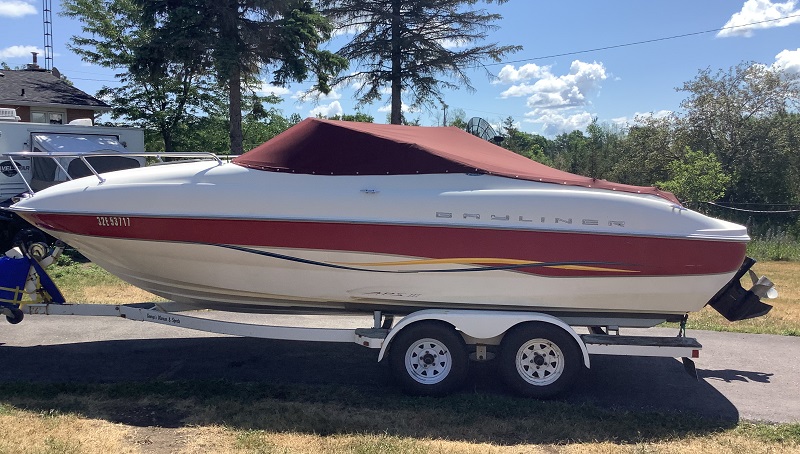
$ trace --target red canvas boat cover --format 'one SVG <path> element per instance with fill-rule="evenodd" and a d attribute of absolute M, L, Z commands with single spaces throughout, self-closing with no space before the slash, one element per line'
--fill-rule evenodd
<path fill-rule="evenodd" d="M 238 165 L 259 170 L 326 175 L 392 175 L 458 173 L 481 173 L 541 182 L 657 195 L 673 202 L 679 203 L 673 194 L 655 188 L 619 184 L 564 172 L 536 162 L 498 146 L 455 127 L 428 127 L 380 124 L 327 120 L 308 118 L 272 139 L 233 160 Z"/>

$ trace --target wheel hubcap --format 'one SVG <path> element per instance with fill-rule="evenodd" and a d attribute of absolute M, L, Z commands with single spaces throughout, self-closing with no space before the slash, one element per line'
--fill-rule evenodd
<path fill-rule="evenodd" d="M 446 346 L 441 342 L 435 339 L 426 338 L 413 343 L 406 352 L 405 357 L 405 364 L 408 374 L 416 381 L 423 384 L 435 384 L 440 382 L 446 378 L 450 371 L 452 366 L 452 357 Z"/>
<path fill-rule="evenodd" d="M 564 356 L 562 351 L 557 345 L 546 339 L 540 338 L 530 340 L 522 345 L 517 351 L 516 360 L 516 367 L 519 374 L 524 380 L 533 385 L 540 386 L 548 385 L 559 379 L 564 370 Z"/>

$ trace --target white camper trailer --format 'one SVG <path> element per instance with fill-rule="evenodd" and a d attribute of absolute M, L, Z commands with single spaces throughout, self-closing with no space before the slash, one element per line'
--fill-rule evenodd
<path fill-rule="evenodd" d="M 20 122 L 14 109 L 0 108 L 0 207 L 11 205 L 13 198 L 28 192 L 27 179 L 34 191 L 74 178 L 88 175 L 89 171 L 80 159 L 66 158 L 57 163 L 51 158 L 16 159 L 12 162 L 2 153 L 21 152 L 68 152 L 85 154 L 100 153 L 105 155 L 89 159 L 90 164 L 99 171 L 108 171 L 143 166 L 144 158 L 106 156 L 111 152 L 144 152 L 144 134 L 142 129 L 137 128 L 93 126 L 88 119 L 76 120 L 67 125 Z M 0 246 L 8 247 L 24 224 L 6 211 L 0 211 Z"/>

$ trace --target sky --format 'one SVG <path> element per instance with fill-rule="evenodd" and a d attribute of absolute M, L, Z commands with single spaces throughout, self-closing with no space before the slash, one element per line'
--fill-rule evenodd
<path fill-rule="evenodd" d="M 586 127 L 595 117 L 601 124 L 625 126 L 641 115 L 661 116 L 678 110 L 687 93 L 675 90 L 696 77 L 701 69 L 726 70 L 745 61 L 800 72 L 800 1 L 747 0 L 704 1 L 690 0 L 617 0 L 601 2 L 594 0 L 565 0 L 554 2 L 527 0 L 510 0 L 502 4 L 477 2 L 476 7 L 503 15 L 486 41 L 503 45 L 521 45 L 523 50 L 505 57 L 502 63 L 487 62 L 487 68 L 468 71 L 473 89 L 445 90 L 448 117 L 462 111 L 466 119 L 480 116 L 496 126 L 510 116 L 521 130 L 550 137 Z M 31 62 L 31 51 L 40 51 L 39 62 L 43 64 L 43 33 L 42 0 L 0 0 L 0 60 L 13 68 Z M 372 115 L 379 124 L 388 122 L 388 94 L 380 101 L 358 108 L 351 87 L 337 87 L 330 94 L 313 99 L 301 96 L 311 83 L 294 83 L 286 87 L 274 87 L 265 82 L 259 89 L 262 94 L 275 93 L 285 100 L 279 107 L 284 115 L 298 113 L 301 117 L 355 113 L 359 111 Z M 113 70 L 90 65 L 67 49 L 70 38 L 81 33 L 81 22 L 59 15 L 59 0 L 52 1 L 53 64 L 79 88 L 92 95 L 104 85 L 114 86 Z M 442 107 L 405 112 L 406 119 L 418 119 L 422 125 L 432 126 L 442 123 Z M 348 39 L 346 34 L 326 45 L 334 52 Z"/>

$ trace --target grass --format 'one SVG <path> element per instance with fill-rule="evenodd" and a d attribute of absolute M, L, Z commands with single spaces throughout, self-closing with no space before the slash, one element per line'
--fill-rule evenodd
<path fill-rule="evenodd" d="M 438 399 L 408 397 L 367 387 L 219 382 L 183 382 L 100 384 L 56 384 L 33 387 L 23 382 L 4 385 L 4 402 L 0 407 L 0 423 L 15 427 L 24 426 L 27 451 L 14 451 L 10 437 L 0 439 L 0 452 L 137 452 L 137 443 L 174 443 L 164 452 L 343 453 L 373 453 L 586 452 L 800 452 L 800 424 L 736 423 L 677 414 L 645 413 L 556 401 L 536 401 L 499 395 L 461 394 Z M 150 429 L 137 420 L 144 414 L 156 414 L 155 428 Z"/>
<path fill-rule="evenodd" d="M 57 262 L 47 269 L 48 274 L 52 277 L 68 302 L 102 304 L 123 304 L 137 302 L 155 302 L 164 300 L 150 293 L 128 284 L 96 265 L 87 261 L 74 253 L 66 253 L 58 258 Z"/>
<path fill-rule="evenodd" d="M 0 439 L 0 453 L 62 454 L 81 453 L 133 453 L 137 451 L 125 445 L 124 436 L 128 429 L 122 425 L 96 419 L 92 419 L 73 414 L 55 414 L 49 411 L 39 411 L 21 410 L 7 404 L 0 404 L 0 424 L 10 429 Z"/>
<path fill-rule="evenodd" d="M 747 253 L 749 256 L 761 261 L 800 261 L 800 241 L 796 240 L 785 234 L 774 235 L 764 238 L 755 238 L 748 244 Z"/>

